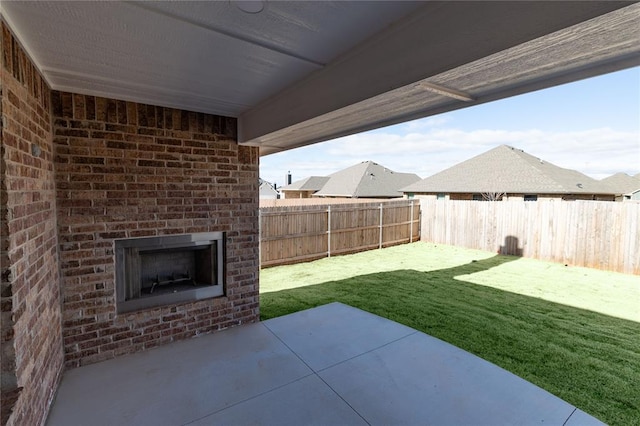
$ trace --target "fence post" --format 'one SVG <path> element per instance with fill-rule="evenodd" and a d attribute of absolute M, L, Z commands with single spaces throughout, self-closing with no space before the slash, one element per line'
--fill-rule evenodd
<path fill-rule="evenodd" d="M 414 204 L 414 200 L 411 200 L 411 204 L 410 221 L 410 243 L 412 243 L 413 232 L 413 228 Z"/>
<path fill-rule="evenodd" d="M 422 229 L 423 225 L 422 221 L 423 211 L 422 205 L 423 207 L 423 201 L 419 201 L 418 212 L 418 240 L 422 242 Z"/>
<path fill-rule="evenodd" d="M 380 250 L 382 248 L 383 240 L 383 205 L 381 202 L 379 207 L 380 211 L 380 218 L 379 229 L 380 227 L 379 234 L 379 246 Z"/>
<path fill-rule="evenodd" d="M 262 222 L 263 220 L 262 211 L 259 207 L 258 210 L 258 232 L 259 258 L 259 265 L 263 264 L 262 263 Z"/>
<path fill-rule="evenodd" d="M 328 223 L 328 228 L 327 232 L 328 238 L 327 237 L 328 243 L 328 257 L 331 257 L 331 205 L 327 205 Z"/>

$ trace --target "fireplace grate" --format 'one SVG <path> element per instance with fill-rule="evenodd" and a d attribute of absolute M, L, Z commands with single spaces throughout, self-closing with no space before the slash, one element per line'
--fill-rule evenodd
<path fill-rule="evenodd" d="M 170 287 L 173 293 L 179 291 L 173 288 L 179 286 L 183 286 L 187 285 L 196 286 L 198 285 L 195 280 L 191 276 L 191 275 L 188 271 L 181 275 L 173 273 L 165 280 L 160 279 L 159 275 L 156 275 L 156 278 L 152 282 L 152 284 L 148 291 L 149 294 L 153 294 L 157 287 L 160 291 L 162 287 Z"/>

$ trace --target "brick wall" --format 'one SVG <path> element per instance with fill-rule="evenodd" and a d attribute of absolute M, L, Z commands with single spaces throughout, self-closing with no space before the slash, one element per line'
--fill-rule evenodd
<path fill-rule="evenodd" d="M 259 165 L 257 148 L 237 146 L 235 119 L 96 97 L 54 91 L 52 95 L 60 256 L 62 274 L 64 346 L 67 366 L 78 366 L 149 348 L 178 339 L 183 339 L 234 325 L 258 320 L 258 273 L 259 269 L 258 200 Z M 116 315 L 114 271 L 114 239 L 137 237 L 214 231 L 227 231 L 227 262 L 226 293 L 224 297 L 125 314 Z"/>
<path fill-rule="evenodd" d="M 2 183 L 0 190 L 0 259 L 2 275 L 2 338 L 2 424 L 23 425 L 38 425 L 43 423 L 60 376 L 63 365 L 60 300 L 59 293 L 60 284 L 57 254 L 53 152 L 50 109 L 50 90 L 5 24 L 2 22 L 2 67 L 0 71 L 2 124 L 1 134 L 2 148 L 0 159 Z"/>

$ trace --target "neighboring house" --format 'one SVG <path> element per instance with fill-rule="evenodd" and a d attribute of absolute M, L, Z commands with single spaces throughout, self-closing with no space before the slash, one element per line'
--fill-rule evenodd
<path fill-rule="evenodd" d="M 623 201 L 636 201 L 640 202 L 640 189 L 635 190 L 623 195 Z"/>
<path fill-rule="evenodd" d="M 411 173 L 397 173 L 381 165 L 371 161 L 366 161 L 334 173 L 328 176 L 328 180 L 322 188 L 312 196 L 317 197 L 362 198 L 401 198 L 403 195 L 400 189 L 421 179 L 418 175 Z"/>
<path fill-rule="evenodd" d="M 292 198 L 326 197 L 335 198 L 399 198 L 403 195 L 400 188 L 420 180 L 418 175 L 410 173 L 397 173 L 383 166 L 371 161 L 365 161 L 325 177 L 312 176 L 293 183 L 280 189 L 287 199 Z"/>
<path fill-rule="evenodd" d="M 624 173 L 617 173 L 604 179 L 601 182 L 609 186 L 615 193 L 616 201 L 633 200 L 640 200 L 640 173 L 634 176 L 630 176 Z"/>
<path fill-rule="evenodd" d="M 259 181 L 259 199 L 276 199 L 280 198 L 280 196 L 276 188 L 275 189 L 275 184 L 272 184 L 260 178 Z"/>
<path fill-rule="evenodd" d="M 493 197 L 503 200 L 519 200 L 532 201 L 545 199 L 582 200 L 594 200 L 615 201 L 615 191 L 606 184 L 591 178 L 577 171 L 559 167 L 515 148 L 505 145 L 501 145 L 488 151 L 402 189 L 407 198 L 417 197 L 422 198 L 466 200 L 483 200 Z"/>
<path fill-rule="evenodd" d="M 298 198 L 310 198 L 315 193 L 320 190 L 329 179 L 329 177 L 313 176 L 294 182 L 279 189 L 283 195 L 283 198 L 287 199 Z"/>

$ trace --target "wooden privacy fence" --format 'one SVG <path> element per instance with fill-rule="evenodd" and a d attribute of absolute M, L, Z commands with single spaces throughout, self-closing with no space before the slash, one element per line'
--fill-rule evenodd
<path fill-rule="evenodd" d="M 421 240 L 522 256 L 574 265 L 634 274 L 640 274 L 640 203 L 603 202 L 595 201 L 542 201 L 532 202 L 514 201 L 492 202 L 437 200 L 421 200 L 422 217 L 421 230 Z"/>
<path fill-rule="evenodd" d="M 260 209 L 260 253 L 262 267 L 303 262 L 330 256 L 350 253 L 395 245 L 419 240 L 419 221 L 420 214 L 419 203 L 414 200 L 401 200 L 370 203 L 363 203 L 265 208 Z"/>

